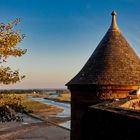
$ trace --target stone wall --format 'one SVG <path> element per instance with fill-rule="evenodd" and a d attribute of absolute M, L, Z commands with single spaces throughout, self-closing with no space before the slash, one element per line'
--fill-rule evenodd
<path fill-rule="evenodd" d="M 137 86 L 123 86 L 119 85 L 109 86 L 109 85 L 104 86 L 98 85 L 99 86 L 87 85 L 82 85 L 84 86 L 69 87 L 69 88 L 71 92 L 71 140 L 82 140 L 80 139 L 81 133 L 81 125 L 83 117 L 86 113 L 88 109 L 89 106 L 97 104 L 102 102 L 105 100 L 119 98 L 124 98 L 128 96 L 128 92 L 132 90 L 137 88 Z"/>
<path fill-rule="evenodd" d="M 131 112 L 123 110 L 109 109 L 106 107 L 99 108 L 96 106 L 97 107 L 92 106 L 94 107 L 90 107 L 83 118 L 81 126 L 81 135 L 80 140 L 121 140 L 136 140 L 140 139 L 140 114 L 135 112 Z"/>

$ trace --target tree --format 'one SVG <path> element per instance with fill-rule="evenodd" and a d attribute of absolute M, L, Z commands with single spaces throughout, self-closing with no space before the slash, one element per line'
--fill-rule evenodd
<path fill-rule="evenodd" d="M 14 27 L 18 25 L 20 23 L 20 19 L 16 19 L 16 20 L 9 22 L 8 24 L 0 23 L 0 83 L 3 84 L 12 84 L 20 81 L 26 76 L 20 76 L 19 71 L 17 70 L 12 71 L 10 67 L 5 67 L 3 64 L 6 62 L 8 57 L 12 56 L 16 57 L 20 57 L 25 54 L 27 50 L 16 47 L 18 43 L 20 43 L 23 39 L 25 36 L 25 35 L 20 33 L 20 31 L 14 31 L 15 28 Z"/>

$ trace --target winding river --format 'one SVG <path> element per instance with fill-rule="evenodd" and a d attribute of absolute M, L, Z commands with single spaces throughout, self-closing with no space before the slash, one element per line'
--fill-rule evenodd
<path fill-rule="evenodd" d="M 65 109 L 64 110 L 63 112 L 57 114 L 58 117 L 70 117 L 70 104 L 68 103 L 63 103 L 55 101 L 50 100 L 48 99 L 40 98 L 36 98 L 30 97 L 30 99 L 41 102 L 42 103 L 51 105 L 61 108 Z M 60 125 L 70 129 L 70 121 L 66 121 L 68 122 L 62 123 Z"/>

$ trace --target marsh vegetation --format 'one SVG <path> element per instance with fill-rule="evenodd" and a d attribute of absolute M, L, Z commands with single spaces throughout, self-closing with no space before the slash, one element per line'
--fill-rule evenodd
<path fill-rule="evenodd" d="M 40 102 L 34 101 L 28 98 L 28 94 L 20 94 L 8 93 L 6 94 L 0 94 L 0 120 L 1 122 L 14 121 L 22 121 L 22 115 L 19 114 L 24 113 L 28 114 L 29 113 L 40 114 L 44 112 L 48 112 L 48 114 L 54 112 L 52 113 L 60 112 L 63 110 L 61 109 L 55 109 L 57 108 L 50 105 L 47 105 Z"/>

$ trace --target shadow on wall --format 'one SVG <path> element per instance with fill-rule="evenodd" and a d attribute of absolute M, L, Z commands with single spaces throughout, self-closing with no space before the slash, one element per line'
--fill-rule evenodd
<path fill-rule="evenodd" d="M 112 110 L 109 110 L 103 107 L 102 109 L 97 107 L 97 104 L 96 107 L 93 106 L 89 108 L 87 112 L 85 114 L 82 121 L 81 132 L 82 130 L 81 136 L 81 140 L 122 140 L 134 140 L 139 139 L 140 123 L 140 119 L 139 114 L 135 114 L 134 112 L 124 111 L 120 109 L 121 110 L 117 110 L 117 111 L 112 108 Z"/>

